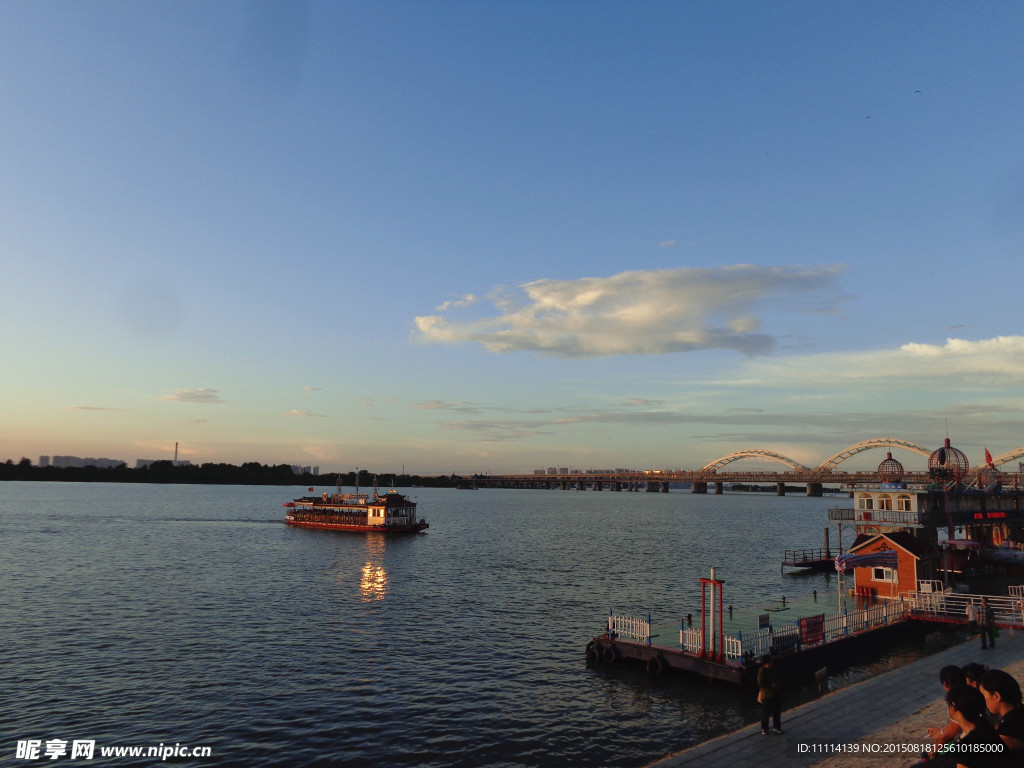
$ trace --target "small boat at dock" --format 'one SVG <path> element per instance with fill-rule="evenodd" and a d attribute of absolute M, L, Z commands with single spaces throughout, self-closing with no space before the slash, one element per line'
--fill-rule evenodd
<path fill-rule="evenodd" d="M 285 520 L 286 524 L 307 528 L 344 531 L 394 533 L 411 533 L 423 531 L 429 527 L 425 519 L 416 517 L 417 503 L 393 489 L 382 495 L 376 493 L 324 493 L 319 496 L 305 496 L 283 504 L 288 510 Z"/>

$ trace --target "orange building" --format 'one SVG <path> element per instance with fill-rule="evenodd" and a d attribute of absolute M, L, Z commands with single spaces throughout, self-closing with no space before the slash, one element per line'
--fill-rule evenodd
<path fill-rule="evenodd" d="M 901 593 L 917 590 L 918 581 L 936 579 L 939 553 L 934 543 L 903 531 L 895 531 L 887 533 L 863 534 L 858 537 L 848 551 L 848 556 L 894 553 L 896 557 L 895 567 L 869 562 L 864 565 L 855 565 L 857 558 L 851 557 L 856 594 L 881 598 L 895 598 Z"/>

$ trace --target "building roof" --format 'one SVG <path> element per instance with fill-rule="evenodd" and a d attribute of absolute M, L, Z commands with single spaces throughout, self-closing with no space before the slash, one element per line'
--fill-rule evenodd
<path fill-rule="evenodd" d="M 876 541 L 880 538 L 886 539 L 897 547 L 905 551 L 916 559 L 922 559 L 936 556 L 937 551 L 933 543 L 915 536 L 905 531 L 894 531 L 894 532 L 871 534 L 859 534 L 847 552 L 853 553 Z"/>

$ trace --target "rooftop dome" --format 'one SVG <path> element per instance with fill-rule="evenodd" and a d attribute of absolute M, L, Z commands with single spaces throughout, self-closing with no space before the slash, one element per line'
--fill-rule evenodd
<path fill-rule="evenodd" d="M 968 472 L 970 465 L 966 455 L 961 451 L 950 445 L 950 441 L 947 437 L 943 446 L 932 453 L 928 461 L 929 474 L 938 481 L 960 483 Z"/>
<path fill-rule="evenodd" d="M 882 483 L 898 483 L 902 481 L 905 473 L 902 464 L 897 460 L 893 458 L 890 450 L 887 454 L 887 458 L 879 464 L 877 471 L 878 475 Z"/>

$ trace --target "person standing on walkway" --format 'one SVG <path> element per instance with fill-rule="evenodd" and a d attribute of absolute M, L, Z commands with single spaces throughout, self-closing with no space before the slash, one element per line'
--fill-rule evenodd
<path fill-rule="evenodd" d="M 1020 762 L 1024 764 L 1024 709 L 1020 685 L 1013 676 L 1002 670 L 991 670 L 982 677 L 979 683 L 979 687 L 989 711 L 997 718 L 995 722 L 996 730 L 1008 749 Z"/>
<path fill-rule="evenodd" d="M 969 632 L 971 636 L 977 633 L 978 625 L 978 607 L 972 599 L 967 605 L 965 610 L 969 626 Z"/>
<path fill-rule="evenodd" d="M 988 604 L 987 597 L 982 597 L 981 601 L 981 605 L 978 612 L 978 620 L 981 633 L 981 648 L 984 650 L 988 648 L 990 643 L 993 649 L 995 648 L 994 625 L 994 613 Z"/>
<path fill-rule="evenodd" d="M 765 735 L 772 733 L 781 735 L 781 685 L 775 670 L 770 656 L 765 655 L 762 660 L 762 664 L 758 673 L 758 701 L 761 705 L 761 732 Z M 769 717 L 772 721 L 772 728 L 769 732 Z"/>

